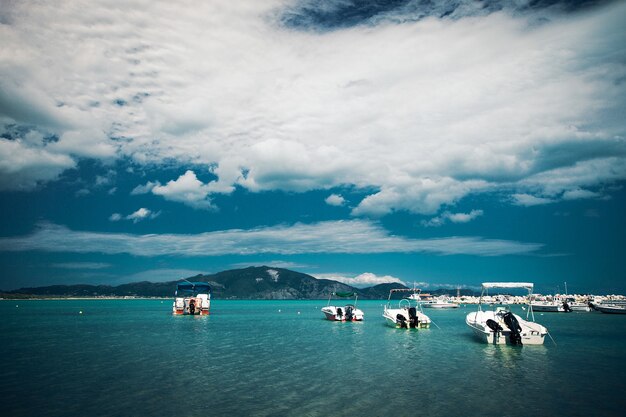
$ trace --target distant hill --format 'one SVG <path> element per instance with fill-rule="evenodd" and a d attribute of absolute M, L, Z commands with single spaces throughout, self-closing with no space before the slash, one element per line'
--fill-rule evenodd
<path fill-rule="evenodd" d="M 262 266 L 231 270 L 208 275 L 198 275 L 187 279 L 191 281 L 207 282 L 211 285 L 213 297 L 220 299 L 323 299 L 328 297 L 331 292 L 342 291 L 346 292 L 351 291 L 357 293 L 360 299 L 386 299 L 391 288 L 407 288 L 399 283 L 383 284 L 361 289 L 350 286 L 333 280 L 317 279 L 309 275 L 281 268 Z M 130 283 L 117 286 L 97 285 L 58 285 L 28 288 L 22 288 L 1 294 L 6 298 L 51 297 L 172 297 L 178 281 L 164 282 L 142 282 Z M 454 293 L 457 291 L 444 291 L 444 293 Z"/>

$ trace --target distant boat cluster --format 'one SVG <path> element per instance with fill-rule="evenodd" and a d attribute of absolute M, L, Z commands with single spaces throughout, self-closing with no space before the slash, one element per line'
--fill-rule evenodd
<path fill-rule="evenodd" d="M 543 296 L 532 292 L 534 284 L 523 282 L 487 282 L 482 284 L 481 297 L 432 297 L 428 294 L 424 294 L 417 288 L 391 289 L 382 316 L 390 327 L 401 329 L 428 329 L 433 322 L 429 316 L 424 313 L 423 308 L 439 309 L 458 308 L 461 303 L 478 305 L 478 311 L 467 314 L 465 323 L 481 341 L 488 344 L 503 345 L 542 345 L 549 332 L 545 326 L 535 322 L 534 312 L 570 312 L 575 311 L 588 312 L 594 310 L 612 314 L 626 314 L 626 298 L 619 296 L 596 297 L 572 295 Z M 178 282 L 172 309 L 174 315 L 208 315 L 210 310 L 211 288 L 206 282 Z M 343 322 L 359 322 L 364 320 L 364 312 L 357 307 L 358 294 L 354 292 L 331 292 L 327 305 L 320 310 L 327 320 Z M 525 296 L 499 295 L 488 295 L 490 290 L 524 289 L 529 293 Z M 513 304 L 524 304 L 528 305 L 525 318 L 513 313 L 508 306 Z M 346 303 L 331 303 L 333 296 L 344 299 L 354 297 L 354 302 Z M 404 295 L 398 302 L 397 306 L 391 304 L 394 293 Z"/>

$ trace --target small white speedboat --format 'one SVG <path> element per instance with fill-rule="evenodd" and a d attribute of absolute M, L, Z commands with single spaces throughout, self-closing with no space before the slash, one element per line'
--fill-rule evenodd
<path fill-rule="evenodd" d="M 177 283 L 177 288 L 175 294 L 175 298 L 172 306 L 174 315 L 208 315 L 210 308 L 211 288 L 209 284 L 204 282 L 193 282 L 186 281 Z"/>
<path fill-rule="evenodd" d="M 356 302 L 358 297 L 356 293 L 352 292 L 332 292 L 329 297 L 328 306 L 322 307 L 321 311 L 324 313 L 326 320 L 337 321 L 362 321 L 364 316 L 364 312 L 356 307 Z M 354 296 L 355 300 L 354 304 L 348 304 L 341 306 L 330 305 L 331 299 L 333 295 L 342 298 L 346 298 Z"/>
<path fill-rule="evenodd" d="M 399 300 L 397 308 L 391 308 L 391 300 L 392 294 L 399 292 L 413 292 L 413 294 L 419 294 L 420 289 L 392 289 L 390 291 L 387 303 L 384 308 L 383 315 L 388 325 L 395 328 L 416 329 L 430 328 L 431 320 L 427 315 L 423 313 L 419 302 L 411 303 L 417 299 L 412 296 Z"/>
<path fill-rule="evenodd" d="M 577 312 L 589 312 L 593 310 L 589 304 L 590 303 L 581 302 L 577 302 L 573 301 L 575 302 L 568 302 L 568 304 L 572 311 Z"/>
<path fill-rule="evenodd" d="M 608 304 L 601 303 L 603 304 L 598 304 L 594 305 L 595 308 L 603 313 L 614 314 L 626 314 L 626 305 L 622 304 L 612 304 L 606 303 Z"/>
<path fill-rule="evenodd" d="M 530 283 L 483 283 L 481 296 L 478 307 L 478 311 L 467 314 L 466 319 L 466 323 L 477 337 L 484 342 L 489 344 L 530 345 L 540 345 L 544 343 L 544 339 L 548 332 L 547 328 L 539 324 L 534 322 L 533 306 L 530 303 L 527 311 L 527 317 L 524 319 L 518 315 L 511 312 L 509 307 L 505 305 L 497 305 L 494 310 L 482 310 L 482 299 L 485 291 L 491 288 L 526 288 L 529 292 L 529 298 L 534 284 Z M 532 321 L 528 319 L 530 314 L 532 317 Z"/>
<path fill-rule="evenodd" d="M 420 303 L 421 307 L 425 308 L 442 309 L 446 309 L 459 308 L 459 305 L 456 303 L 454 303 L 448 299 L 444 298 L 436 298 L 434 299 L 421 301 Z"/>
<path fill-rule="evenodd" d="M 541 302 L 537 301 L 531 303 L 533 310 L 539 312 L 566 312 L 571 311 L 568 304 L 566 303 L 555 301 L 549 301 Z"/>

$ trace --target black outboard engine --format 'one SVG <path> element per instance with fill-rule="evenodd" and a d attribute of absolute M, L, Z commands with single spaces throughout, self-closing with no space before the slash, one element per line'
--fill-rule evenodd
<path fill-rule="evenodd" d="M 487 326 L 493 331 L 497 334 L 503 330 L 503 328 L 495 321 L 491 319 L 488 319 L 486 322 Z"/>
<path fill-rule="evenodd" d="M 410 307 L 408 311 L 409 315 L 409 324 L 410 328 L 418 328 L 419 326 L 419 321 L 415 307 Z"/>
<path fill-rule="evenodd" d="M 565 312 L 572 312 L 572 310 L 567 302 L 568 301 L 564 301 L 563 303 L 563 307 Z"/>
<path fill-rule="evenodd" d="M 399 323 L 401 328 L 408 328 L 407 325 L 407 323 L 405 317 L 401 314 L 397 314 L 396 318 L 396 322 L 398 325 Z"/>
<path fill-rule="evenodd" d="M 522 329 L 512 312 L 508 312 L 503 315 L 503 319 L 506 325 L 510 330 L 509 339 L 510 345 L 522 345 L 522 341 L 520 333 Z"/>
<path fill-rule="evenodd" d="M 350 322 L 353 318 L 353 307 L 351 306 L 346 306 L 346 320 L 350 320 Z"/>

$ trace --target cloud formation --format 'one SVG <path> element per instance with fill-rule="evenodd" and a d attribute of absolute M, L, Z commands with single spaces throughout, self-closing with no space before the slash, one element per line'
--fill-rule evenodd
<path fill-rule="evenodd" d="M 334 206 L 341 206 L 345 204 L 345 200 L 341 195 L 337 194 L 332 194 L 326 198 L 325 201 L 328 204 Z"/>
<path fill-rule="evenodd" d="M 138 185 L 131 191 L 131 195 L 136 195 L 150 193 L 161 196 L 170 201 L 180 202 L 197 209 L 214 209 L 216 208 L 211 202 L 209 197 L 212 192 L 230 192 L 232 189 L 225 190 L 215 186 L 216 182 L 212 182 L 205 184 L 198 179 L 194 171 L 188 169 L 184 174 L 178 177 L 178 179 L 169 181 L 164 186 L 158 181 L 152 182 L 150 181 L 143 185 Z"/>
<path fill-rule="evenodd" d="M 525 255 L 539 251 L 543 245 L 538 243 L 530 243 L 474 237 L 454 237 L 427 239 L 414 239 L 390 235 L 387 231 L 377 224 L 369 221 L 355 220 L 351 221 L 329 221 L 312 224 L 299 224 L 259 228 L 246 230 L 236 229 L 195 234 L 158 234 L 140 235 L 76 231 L 54 224 L 44 223 L 31 235 L 19 237 L 0 238 L 0 251 L 39 251 L 79 253 L 130 254 L 138 256 L 184 256 L 189 257 L 231 255 L 276 254 L 286 255 L 335 253 L 348 254 L 403 253 L 429 253 L 443 255 L 460 254 L 482 256 Z"/>
<path fill-rule="evenodd" d="M 169 181 L 166 185 L 160 185 L 158 182 L 151 190 L 153 194 L 163 196 L 166 200 L 181 202 L 196 208 L 208 209 L 213 208 L 211 202 L 207 197 L 210 192 L 210 187 L 197 179 L 196 175 L 193 171 L 188 170 L 176 180 Z"/>
<path fill-rule="evenodd" d="M 126 216 L 122 216 L 121 214 L 117 213 L 113 213 L 109 218 L 110 221 L 116 222 L 122 220 L 129 220 L 135 223 L 144 220 L 149 219 L 153 219 L 159 216 L 161 212 L 153 212 L 150 210 L 145 208 L 141 208 Z"/>
<path fill-rule="evenodd" d="M 281 17 L 294 3 L 275 1 L 240 1 L 226 4 L 186 2 L 145 4 L 142 0 L 65 3 L 20 1 L 3 4 L 0 55 L 0 125 L 23 127 L 15 136 L 0 138 L 0 188 L 30 190 L 37 184 L 55 179 L 82 158 L 129 158 L 138 164 L 204 164 L 218 180 L 204 185 L 192 172 L 150 190 L 164 198 L 204 209 L 211 208 L 210 193 L 229 193 L 236 185 L 252 191 L 281 190 L 298 192 L 349 185 L 373 191 L 352 210 L 355 216 L 376 216 L 399 210 L 430 215 L 472 193 L 508 189 L 518 204 L 529 205 L 524 195 L 552 199 L 583 188 L 595 194 L 602 185 L 626 179 L 626 134 L 622 109 L 626 106 L 626 59 L 624 51 L 626 4 L 620 2 L 570 15 L 543 15 L 537 20 L 534 9 L 477 12 L 472 2 L 457 2 L 450 19 L 437 17 L 437 10 L 402 19 L 411 8 L 396 8 L 383 19 L 371 19 L 368 25 L 302 32 L 286 28 Z M 334 5 L 324 12 L 337 14 L 340 8 Z"/>
<path fill-rule="evenodd" d="M 473 210 L 468 213 L 452 213 L 448 211 L 443 212 L 442 214 L 427 221 L 423 221 L 422 225 L 429 227 L 436 227 L 444 225 L 447 221 L 454 223 L 466 223 L 471 221 L 478 217 L 483 215 L 483 210 Z"/>
<path fill-rule="evenodd" d="M 515 205 L 524 206 L 533 206 L 549 204 L 557 201 L 552 199 L 541 197 L 539 197 L 527 194 L 514 194 L 511 196 Z"/>
<path fill-rule="evenodd" d="M 368 272 L 366 272 L 355 276 L 348 276 L 344 274 L 327 273 L 321 274 L 315 274 L 314 277 L 318 279 L 328 279 L 344 283 L 356 287 L 367 287 L 385 283 L 393 283 L 406 284 L 398 278 L 389 275 L 381 276 Z"/>

